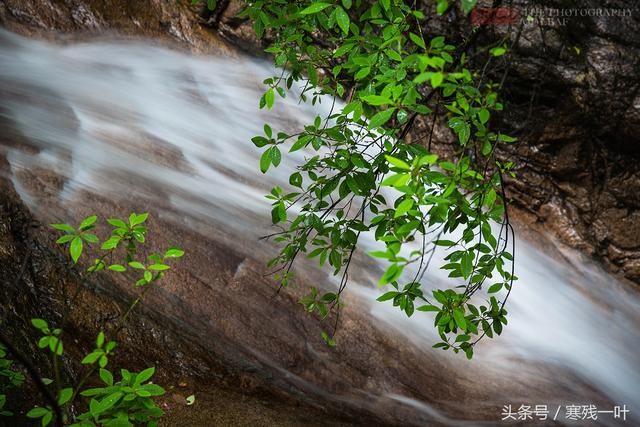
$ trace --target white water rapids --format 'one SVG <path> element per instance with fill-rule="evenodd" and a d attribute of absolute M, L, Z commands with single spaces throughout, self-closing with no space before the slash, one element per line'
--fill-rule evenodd
<path fill-rule="evenodd" d="M 197 57 L 132 41 L 90 42 L 59 46 L 0 32 L 0 118 L 9 121 L 35 149 L 0 144 L 9 161 L 14 185 L 33 213 L 46 220 L 70 220 L 66 218 L 49 218 L 47 205 L 20 178 L 21 171 L 49 170 L 66 179 L 56 200 L 71 204 L 78 191 L 90 191 L 152 205 L 163 199 L 183 215 L 182 223 L 209 223 L 225 233 L 227 245 L 256 241 L 259 236 L 269 233 L 269 202 L 263 197 L 273 184 L 288 188 L 288 177 L 304 153 L 286 156 L 281 166 L 262 177 L 258 164 L 260 152 L 249 140 L 262 132 L 262 124 L 269 121 L 274 129 L 294 130 L 317 115 L 326 116 L 331 105 L 311 106 L 297 103 L 294 96 L 277 100 L 273 113 L 260 112 L 257 105 L 263 79 L 271 75 L 271 69 L 259 60 Z M 354 271 L 351 296 L 362 299 L 362 308 L 369 311 L 370 320 L 390 334 L 404 334 L 420 350 L 446 360 L 459 370 L 476 370 L 482 388 L 496 387 L 496 377 L 527 387 L 558 389 L 549 400 L 526 401 L 527 395 L 505 396 L 502 402 L 492 402 L 495 424 L 499 423 L 502 404 L 548 404 L 552 417 L 557 405 L 589 404 L 588 395 L 612 404 L 598 409 L 611 410 L 610 405 L 626 405 L 630 410 L 626 423 L 632 425 L 640 406 L 640 300 L 637 291 L 622 284 L 583 257 L 558 245 L 544 252 L 519 239 L 516 257 L 517 280 L 508 305 L 509 323 L 501 337 L 479 345 L 472 363 L 431 348 L 435 341 L 431 316 L 421 312 L 409 319 L 388 304 L 372 302 L 381 292 L 375 287 L 377 271 Z M 441 422 L 460 426 L 460 413 L 440 411 L 414 396 L 380 390 L 378 394 L 397 400 Z M 596 421 L 585 421 L 583 425 L 619 425 L 611 414 L 602 413 Z M 446 274 L 434 267 L 425 281 L 446 286 Z M 366 251 L 377 247 L 370 237 L 363 242 Z M 271 246 L 260 243 L 260 248 L 273 251 Z M 437 254 L 432 265 L 437 268 L 440 260 Z"/>

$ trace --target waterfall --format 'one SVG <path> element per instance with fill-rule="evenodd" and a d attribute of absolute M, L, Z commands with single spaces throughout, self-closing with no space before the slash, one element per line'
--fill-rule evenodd
<path fill-rule="evenodd" d="M 250 141 L 267 121 L 275 130 L 294 131 L 318 115 L 326 118 L 332 105 L 326 102 L 314 107 L 297 101 L 295 90 L 269 113 L 257 108 L 263 80 L 274 72 L 267 63 L 252 58 L 198 57 L 132 40 L 92 41 L 62 45 L 30 40 L 0 30 L 0 121 L 6 130 L 0 148 L 9 162 L 8 176 L 27 205 L 38 218 L 45 222 L 77 220 L 90 194 L 117 201 L 122 206 L 143 206 L 175 227 L 205 236 L 197 247 L 186 247 L 188 253 L 196 252 L 206 259 L 211 241 L 228 248 L 243 258 L 263 262 L 277 250 L 272 243 L 257 240 L 270 232 L 269 202 L 263 197 L 274 184 L 287 188 L 289 175 L 305 156 L 303 150 L 284 157 L 283 165 L 263 176 L 259 173 L 259 152 Z M 413 419 L 456 425 L 499 424 L 503 405 L 547 405 L 552 418 L 558 405 L 563 405 L 558 421 L 564 422 L 565 405 L 597 404 L 598 409 L 611 410 L 614 405 L 627 405 L 629 421 L 640 408 L 640 301 L 637 290 L 623 284 L 584 257 L 541 235 L 535 245 L 519 238 L 516 257 L 516 282 L 508 305 L 509 323 L 501 337 L 481 342 L 472 361 L 430 347 L 436 342 L 431 314 L 419 313 L 409 318 L 387 303 L 374 302 L 381 291 L 376 288 L 378 274 L 384 266 L 360 253 L 348 292 L 344 332 L 339 332 L 337 354 L 307 341 L 304 334 L 274 333 L 274 340 L 299 340 L 307 358 L 286 364 L 272 344 L 243 341 L 241 347 L 303 391 L 374 411 L 394 408 L 389 416 L 412 412 Z M 425 288 L 449 286 L 445 273 L 437 268 L 443 255 L 437 252 Z M 300 275 L 310 281 L 322 279 L 329 288 L 334 282 L 311 263 L 301 262 Z M 216 327 L 216 318 L 197 306 L 204 317 L 196 332 L 206 341 L 207 329 Z M 593 425 L 613 425 L 621 421 L 603 412 Z M 362 253 L 380 247 L 370 236 L 363 237 Z M 294 323 L 304 316 L 301 306 L 290 303 Z M 348 342 L 361 343 L 366 354 L 354 354 Z M 274 332 L 287 327 L 265 316 Z M 356 375 L 351 368 L 359 364 L 373 370 Z M 246 277 L 247 264 L 238 266 L 237 277 Z M 350 315 L 359 316 L 357 326 L 349 326 Z M 229 330 L 229 340 L 240 339 L 238 331 Z M 190 300 L 181 294 L 177 302 Z M 233 325 L 246 321 L 232 318 Z"/>

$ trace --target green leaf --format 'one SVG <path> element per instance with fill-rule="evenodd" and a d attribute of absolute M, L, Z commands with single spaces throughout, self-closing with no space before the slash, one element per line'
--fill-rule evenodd
<path fill-rule="evenodd" d="M 76 236 L 77 235 L 71 234 L 66 234 L 57 239 L 56 242 L 58 244 L 64 244 L 69 242 L 73 240 Z"/>
<path fill-rule="evenodd" d="M 274 146 L 270 148 L 271 154 L 271 163 L 272 163 L 274 167 L 276 167 L 280 164 L 281 160 L 281 153 L 278 147 Z"/>
<path fill-rule="evenodd" d="M 99 241 L 98 237 L 94 234 L 89 233 L 85 233 L 81 235 L 81 237 L 82 239 L 89 243 L 93 243 L 94 244 L 99 242 Z"/>
<path fill-rule="evenodd" d="M 332 5 L 328 3 L 322 3 L 318 2 L 320 3 L 314 3 L 301 11 L 300 14 L 303 15 L 309 15 L 317 13 L 321 11 L 330 6 Z"/>
<path fill-rule="evenodd" d="M 187 396 L 185 400 L 186 405 L 189 406 L 193 405 L 195 402 L 195 395 L 192 394 L 192 395 Z"/>
<path fill-rule="evenodd" d="M 144 383 L 145 382 L 151 378 L 155 372 L 155 368 L 153 366 L 142 371 L 136 375 L 135 383 L 140 384 Z"/>
<path fill-rule="evenodd" d="M 48 413 L 50 411 L 46 408 L 38 407 L 34 407 L 28 412 L 27 412 L 26 416 L 30 418 L 38 418 L 42 417 Z"/>
<path fill-rule="evenodd" d="M 97 409 L 98 414 L 102 413 L 114 406 L 123 395 L 123 392 L 118 391 L 113 393 L 105 398 L 99 402 Z"/>
<path fill-rule="evenodd" d="M 103 352 L 101 351 L 97 351 L 90 353 L 83 358 L 81 362 L 83 364 L 92 364 L 96 362 L 103 354 Z"/>
<path fill-rule="evenodd" d="M 473 254 L 468 252 L 464 252 L 462 256 L 461 263 L 461 271 L 464 278 L 466 278 L 470 276 L 473 270 Z"/>
<path fill-rule="evenodd" d="M 97 348 L 101 348 L 103 345 L 105 340 L 105 336 L 103 331 L 100 331 L 96 339 L 96 346 Z"/>
<path fill-rule="evenodd" d="M 129 266 L 136 269 L 145 269 L 145 267 L 141 262 L 135 261 L 133 261 L 128 263 Z"/>
<path fill-rule="evenodd" d="M 145 391 L 149 392 L 151 396 L 159 396 L 165 394 L 165 390 L 161 387 L 155 384 L 150 383 L 144 385 L 143 388 Z"/>
<path fill-rule="evenodd" d="M 503 47 L 495 47 L 491 49 L 490 50 L 490 54 L 495 57 L 501 56 L 505 54 L 506 53 L 506 49 Z"/>
<path fill-rule="evenodd" d="M 395 291 L 391 291 L 384 294 L 377 298 L 377 301 L 381 302 L 386 301 L 392 299 L 401 293 L 396 291 Z"/>
<path fill-rule="evenodd" d="M 430 76 L 430 82 L 432 86 L 434 89 L 438 87 L 442 84 L 444 77 L 442 73 L 438 72 L 432 72 Z"/>
<path fill-rule="evenodd" d="M 105 369 L 100 369 L 99 371 L 99 375 L 102 381 L 109 386 L 113 386 L 113 376 L 109 370 Z"/>
<path fill-rule="evenodd" d="M 78 260 L 81 255 L 83 248 L 83 243 L 82 239 L 78 236 L 72 240 L 70 247 L 70 251 L 71 257 L 74 263 L 77 263 Z"/>
<path fill-rule="evenodd" d="M 497 283 L 491 286 L 490 286 L 487 292 L 490 293 L 495 293 L 501 290 L 501 289 L 503 285 L 502 283 Z"/>
<path fill-rule="evenodd" d="M 457 308 L 453 310 L 453 317 L 455 322 L 458 327 L 462 329 L 466 329 L 466 320 L 463 311 L 459 308 Z"/>
<path fill-rule="evenodd" d="M 397 218 L 404 215 L 412 208 L 414 204 L 414 200 L 411 198 L 409 198 L 400 203 L 396 209 L 394 216 L 394 218 Z"/>
<path fill-rule="evenodd" d="M 261 156 L 260 161 L 260 169 L 262 173 L 266 173 L 268 170 L 271 163 L 271 148 L 265 150 Z"/>
<path fill-rule="evenodd" d="M 448 1 L 446 0 L 438 0 L 437 2 L 436 11 L 438 15 L 441 15 L 445 13 L 449 6 Z"/>
<path fill-rule="evenodd" d="M 342 7 L 338 6 L 336 9 L 336 15 L 335 15 L 337 23 L 346 36 L 349 32 L 350 23 L 350 19 L 348 15 Z"/>
<path fill-rule="evenodd" d="M 416 309 L 417 311 L 430 312 L 439 312 L 440 310 L 441 309 L 434 305 L 424 305 L 422 306 L 421 306 Z"/>
<path fill-rule="evenodd" d="M 418 46 L 423 49 L 427 48 L 426 47 L 424 40 L 419 36 L 413 33 L 410 33 L 409 36 L 412 41 Z"/>
<path fill-rule="evenodd" d="M 61 356 L 62 355 L 64 350 L 62 341 L 59 338 L 52 336 L 49 339 L 49 347 L 51 351 L 59 356 Z"/>
<path fill-rule="evenodd" d="M 371 70 L 372 69 L 368 66 L 361 68 L 355 75 L 355 79 L 358 80 L 364 79 L 367 75 L 368 76 Z"/>
<path fill-rule="evenodd" d="M 484 108 L 483 108 L 478 112 L 478 116 L 479 118 L 481 123 L 484 124 L 489 120 L 490 114 L 488 110 Z"/>
<path fill-rule="evenodd" d="M 259 148 L 261 148 L 269 144 L 270 142 L 271 141 L 266 138 L 261 136 L 256 136 L 251 139 L 255 146 Z"/>
<path fill-rule="evenodd" d="M 502 134 L 501 133 L 498 137 L 499 142 L 500 141 L 509 143 L 517 141 L 517 138 L 512 137 L 508 135 Z"/>
<path fill-rule="evenodd" d="M 124 265 L 117 264 L 113 264 L 108 267 L 109 270 L 117 272 L 122 272 L 126 271 L 126 267 L 122 266 Z"/>
<path fill-rule="evenodd" d="M 42 417 L 41 422 L 41 426 L 44 427 L 48 426 L 52 420 L 53 416 L 53 415 L 51 411 L 50 411 Z"/>
<path fill-rule="evenodd" d="M 47 330 L 48 328 L 48 324 L 45 320 L 38 318 L 32 318 L 31 321 L 32 325 L 36 328 L 42 331 Z"/>
<path fill-rule="evenodd" d="M 95 215 L 91 215 L 83 220 L 80 225 L 79 228 L 81 230 L 85 230 L 92 226 L 96 221 L 97 220 L 97 216 Z"/>
<path fill-rule="evenodd" d="M 389 109 L 382 111 L 378 113 L 372 117 L 369 123 L 369 128 L 372 129 L 379 127 L 383 125 L 390 119 L 394 112 L 396 108 L 389 108 Z"/>
<path fill-rule="evenodd" d="M 294 172 L 289 178 L 289 183 L 293 186 L 300 188 L 302 188 L 302 184 L 303 180 L 302 175 L 298 172 Z"/>
<path fill-rule="evenodd" d="M 183 256 L 185 252 L 182 250 L 178 248 L 172 247 L 167 250 L 164 255 L 165 258 L 178 258 Z"/>
<path fill-rule="evenodd" d="M 464 145 L 468 142 L 470 135 L 470 128 L 468 123 L 464 120 L 457 117 L 453 117 L 448 123 L 449 127 L 453 129 L 456 134 L 458 135 L 460 143 Z"/>
<path fill-rule="evenodd" d="M 58 230 L 63 231 L 70 233 L 75 233 L 76 231 L 71 225 L 67 224 L 50 224 L 51 227 Z"/>
<path fill-rule="evenodd" d="M 117 236 L 112 236 L 106 241 L 101 245 L 101 249 L 104 250 L 110 250 L 114 249 L 118 246 L 121 241 L 121 237 Z"/>
<path fill-rule="evenodd" d="M 407 163 L 402 160 L 392 156 L 386 155 L 385 156 L 386 160 L 395 167 L 406 170 L 410 170 L 411 168 Z"/>
<path fill-rule="evenodd" d="M 463 348 L 463 352 L 464 351 L 467 358 L 467 359 L 471 360 L 473 356 L 473 348 L 472 346 L 468 346 L 468 347 Z"/>
<path fill-rule="evenodd" d="M 153 264 L 148 267 L 149 270 L 158 271 L 165 271 L 170 269 L 170 267 L 169 265 L 157 263 L 158 264 Z"/>
<path fill-rule="evenodd" d="M 111 218 L 107 220 L 108 223 L 113 226 L 119 228 L 127 229 L 128 227 L 125 222 L 120 219 L 116 218 Z"/>
<path fill-rule="evenodd" d="M 500 335 L 502 331 L 502 323 L 498 320 L 494 320 L 493 323 L 493 328 L 496 334 Z"/>
<path fill-rule="evenodd" d="M 383 96 L 375 95 L 367 95 L 369 96 L 364 96 L 360 99 L 362 99 L 366 102 L 371 105 L 378 106 L 382 105 L 391 104 L 393 103 L 393 101 L 387 97 Z"/>
<path fill-rule="evenodd" d="M 147 213 L 138 214 L 132 213 L 129 218 L 130 226 L 133 227 L 140 224 L 144 223 L 147 219 L 149 214 Z"/>
<path fill-rule="evenodd" d="M 331 338 L 327 332 L 323 331 L 321 332 L 321 336 L 324 342 L 330 347 L 334 347 L 336 346 L 336 342 L 335 339 Z"/>
<path fill-rule="evenodd" d="M 62 406 L 70 400 L 73 394 L 73 389 L 71 388 L 65 388 L 61 390 L 58 399 L 58 404 Z"/>
<path fill-rule="evenodd" d="M 265 92 L 264 97 L 267 108 L 270 109 L 273 107 L 275 100 L 275 94 L 273 88 L 270 88 Z"/>
<path fill-rule="evenodd" d="M 476 6 L 477 0 L 461 0 L 461 2 L 464 14 L 466 15 Z"/>

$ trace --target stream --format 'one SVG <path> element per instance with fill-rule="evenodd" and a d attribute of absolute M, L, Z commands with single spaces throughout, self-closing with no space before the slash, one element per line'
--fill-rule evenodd
<path fill-rule="evenodd" d="M 194 259 L 184 267 L 184 274 L 157 297 L 172 329 L 186 328 L 206 346 L 211 333 L 233 343 L 230 357 L 237 352 L 273 377 L 273 387 L 296 389 L 301 394 L 372 412 L 393 424 L 500 425 L 504 406 L 547 405 L 548 419 L 542 421 L 543 406 L 531 417 L 543 425 L 556 416 L 558 423 L 572 425 L 625 425 L 620 414 L 600 412 L 595 420 L 567 420 L 567 405 L 594 405 L 603 412 L 623 407 L 627 425 L 639 424 L 640 396 L 640 300 L 637 290 L 607 274 L 592 261 L 541 234 L 532 243 L 519 236 L 516 251 L 516 282 L 508 304 L 509 322 L 500 338 L 479 343 L 473 361 L 430 347 L 437 341 L 431 313 L 417 313 L 409 318 L 388 303 L 378 303 L 377 278 L 385 266 L 363 254 L 380 247 L 370 236 L 365 236 L 351 276 L 342 328 L 337 334 L 338 348 L 332 352 L 318 340 L 320 329 L 293 298 L 270 305 L 275 285 L 261 274 L 261 266 L 276 252 L 276 245 L 258 238 L 271 232 L 269 202 L 264 196 L 274 184 L 289 188 L 288 177 L 306 154 L 300 151 L 284 157 L 282 165 L 262 176 L 258 168 L 260 151 L 250 141 L 267 121 L 275 129 L 292 131 L 331 111 L 329 101 L 315 107 L 297 102 L 296 88 L 270 112 L 257 109 L 263 79 L 272 74 L 269 64 L 247 57 L 198 57 L 137 40 L 105 40 L 54 44 L 28 39 L 0 30 L 0 118 L 7 135 L 0 146 L 10 165 L 9 175 L 20 196 L 37 218 L 46 222 L 72 222 L 95 210 L 110 216 L 111 202 L 122 212 L 142 207 L 155 215 L 176 241 Z M 326 290 L 336 286 L 336 280 L 305 260 L 297 266 L 300 294 L 312 283 Z M 437 269 L 444 254 L 436 253 L 431 271 L 425 276 L 426 288 L 449 286 L 445 272 Z M 229 275 L 222 277 L 198 267 L 216 261 L 217 253 L 228 254 Z"/>

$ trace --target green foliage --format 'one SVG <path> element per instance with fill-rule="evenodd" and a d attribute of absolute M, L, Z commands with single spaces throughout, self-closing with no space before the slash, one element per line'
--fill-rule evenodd
<path fill-rule="evenodd" d="M 148 381 L 155 372 L 155 368 L 148 368 L 139 373 L 132 373 L 125 369 L 121 369 L 121 380 L 115 383 L 113 373 L 105 369 L 100 369 L 99 376 L 105 386 L 87 389 L 81 392 L 82 396 L 91 398 L 88 412 L 78 416 L 78 422 L 72 425 L 76 427 L 113 426 L 133 426 L 145 423 L 149 426 L 157 426 L 157 419 L 163 415 L 163 411 L 154 402 L 153 398 L 164 394 L 165 390 L 161 387 Z"/>
<path fill-rule="evenodd" d="M 252 18 L 258 38 L 268 34 L 271 45 L 266 49 L 282 72 L 263 81 L 267 88 L 260 100 L 260 108 L 272 109 L 277 95 L 284 98 L 297 81 L 302 87 L 301 100 L 314 104 L 332 101 L 329 117 L 318 117 L 295 134 L 274 131 L 266 124 L 265 133 L 251 139 L 261 149 L 260 168 L 263 173 L 280 164 L 283 152 L 306 151 L 309 155 L 290 177 L 292 192 L 276 186 L 267 197 L 272 203 L 271 221 L 285 230 L 274 235 L 283 248 L 270 263 L 283 287 L 290 281 L 292 264 L 300 254 L 317 259 L 321 266 L 328 264 L 336 275 L 342 274 L 338 292 L 319 296 L 315 288 L 301 302 L 309 312 L 326 319 L 331 309 L 340 307 L 340 296 L 348 282 L 348 269 L 361 233 L 371 231 L 383 248 L 370 254 L 389 263 L 378 284 L 394 288 L 379 299 L 391 302 L 410 317 L 418 310 L 435 312 L 434 324 L 442 340 L 435 347 L 462 351 L 471 359 L 474 344 L 484 336 L 499 335 L 506 320 L 504 306 L 514 279 L 512 253 L 506 246 L 514 238 L 506 213 L 502 177 L 513 169 L 513 164 L 497 162 L 494 155 L 498 144 L 515 142 L 514 138 L 489 129 L 491 117 L 504 108 L 498 97 L 499 87 L 469 67 L 464 51 L 438 36 L 426 40 L 422 32 L 423 12 L 402 1 L 283 2 L 278 0 L 249 3 L 242 15 Z M 456 154 L 444 160 L 429 151 L 432 142 L 410 143 L 405 139 L 416 119 L 434 115 L 434 103 L 445 110 L 446 122 L 457 140 Z M 424 275 L 436 245 L 447 250 L 446 263 L 441 266 L 459 286 L 426 294 L 422 289 Z M 492 294 L 507 289 L 499 303 L 494 295 L 478 308 L 471 299 L 490 280 L 497 282 L 488 289 Z M 403 275 L 411 264 L 419 266 L 414 278 L 406 279 Z M 445 13 L 450 4 L 441 0 L 436 3 L 437 14 Z M 469 13 L 476 1 L 461 0 L 462 11 Z M 502 56 L 508 51 L 502 46 L 490 50 L 490 56 Z M 345 99 L 346 105 L 339 110 L 334 100 Z M 496 236 L 492 228 L 493 223 L 503 224 Z M 329 335 L 323 331 L 322 338 L 329 343 Z M 443 237 L 457 235 L 454 242 Z"/>
<path fill-rule="evenodd" d="M 111 228 L 109 235 L 101 241 L 92 231 L 96 228 L 97 216 L 93 215 L 86 218 L 76 227 L 69 224 L 52 224 L 51 227 L 64 233 L 56 242 L 61 245 L 67 245 L 74 265 L 78 265 L 86 248 L 93 245 L 101 255 L 91 261 L 85 271 L 89 274 L 105 271 L 128 275 L 134 282 L 136 287 L 144 287 L 142 293 L 133 302 L 112 328 L 103 327 L 96 336 L 94 348 L 84 356 L 80 362 L 85 368 L 85 372 L 75 385 L 69 387 L 61 377 L 58 360 L 65 357 L 63 339 L 64 318 L 60 328 L 52 328 L 46 320 L 38 318 L 31 319 L 31 323 L 42 335 L 37 345 L 51 354 L 56 380 L 41 379 L 45 385 L 55 387 L 56 405 L 35 406 L 26 415 L 30 418 L 39 419 L 42 426 L 48 426 L 53 420 L 58 408 L 62 414 L 64 424 L 77 427 L 106 426 L 118 427 L 139 425 L 156 426 L 163 413 L 153 399 L 166 393 L 163 388 L 149 381 L 155 372 L 155 368 L 149 368 L 135 374 L 125 369 L 120 370 L 121 380 L 114 383 L 114 375 L 107 367 L 111 356 L 118 343 L 108 337 L 114 337 L 123 328 L 128 317 L 148 289 L 162 278 L 171 267 L 168 263 L 173 259 L 183 257 L 184 251 L 173 246 L 160 253 L 152 253 L 144 259 L 138 258 L 139 247 L 147 242 L 147 213 L 138 214 L 132 213 L 127 220 L 113 218 L 106 220 Z M 0 346 L 0 377 L 6 377 L 16 387 L 25 379 L 21 374 L 11 369 L 11 361 L 7 360 L 4 348 Z M 85 387 L 88 382 L 93 381 L 96 373 L 105 386 L 90 388 Z M 71 407 L 78 404 L 88 410 L 77 415 L 72 414 Z M 6 399 L 6 395 L 0 395 L 0 415 L 11 415 L 3 409 Z M 124 260 L 120 263 L 110 263 L 118 256 Z M 108 255 L 110 262 L 105 262 Z"/>
<path fill-rule="evenodd" d="M 6 393 L 10 388 L 19 387 L 25 380 L 24 375 L 13 367 L 14 363 L 13 360 L 7 358 L 7 349 L 0 343 L 0 416 L 11 416 L 14 414 L 10 411 L 5 409 L 6 401 Z"/>

